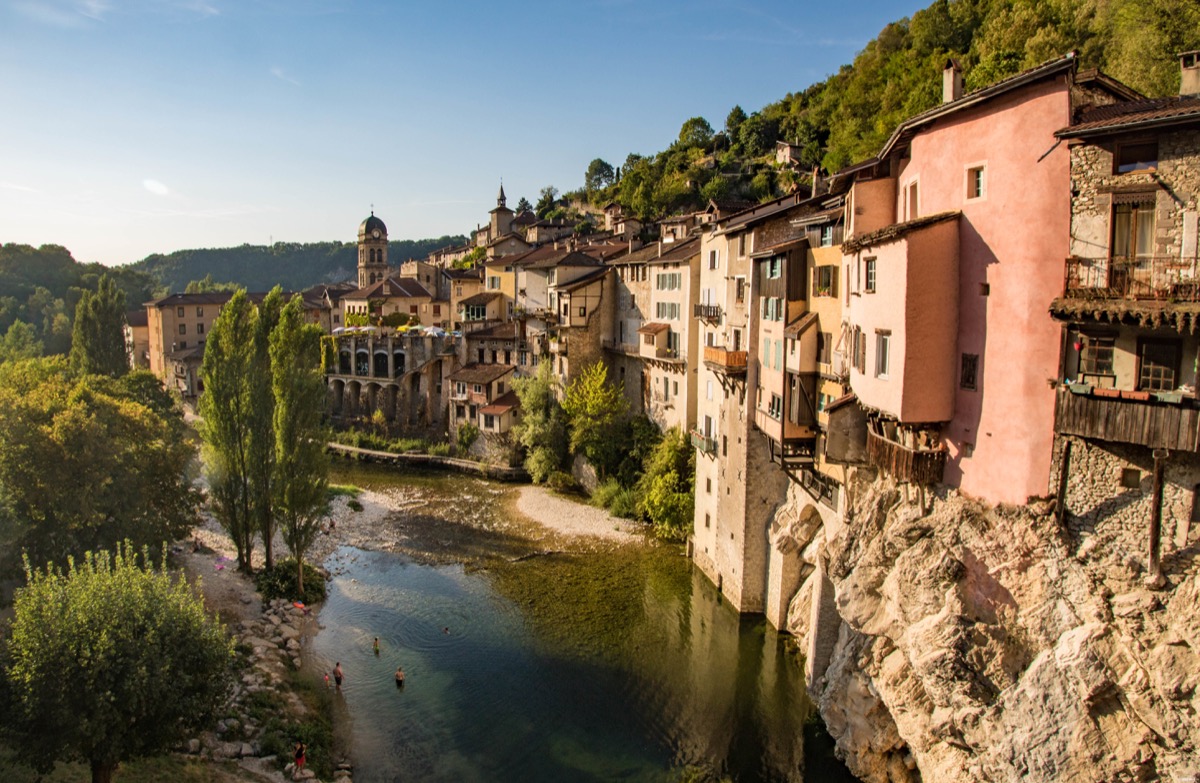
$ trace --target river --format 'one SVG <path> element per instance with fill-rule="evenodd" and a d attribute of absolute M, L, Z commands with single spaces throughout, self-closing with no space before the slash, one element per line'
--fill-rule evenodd
<path fill-rule="evenodd" d="M 458 475 L 401 474 L 385 468 L 339 464 L 332 479 L 406 497 L 405 509 L 387 522 L 407 531 L 393 552 L 340 547 L 324 564 L 334 574 L 308 659 L 320 671 L 340 662 L 347 678 L 335 701 L 337 734 L 354 762 L 356 783 L 395 781 L 700 781 L 726 778 L 738 781 L 850 781 L 804 692 L 802 662 L 789 640 L 777 634 L 761 617 L 740 618 L 674 546 L 650 543 L 583 547 L 543 554 L 544 545 L 520 534 L 528 522 L 514 522 L 509 487 Z M 401 691 L 393 684 L 396 666 L 403 666 L 407 682 Z M 371 648 L 375 636 L 381 641 L 378 657 Z"/>

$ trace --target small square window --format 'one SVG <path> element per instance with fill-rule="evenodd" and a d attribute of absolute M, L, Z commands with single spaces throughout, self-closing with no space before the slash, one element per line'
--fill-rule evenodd
<path fill-rule="evenodd" d="M 981 166 L 972 167 L 967 170 L 967 199 L 972 200 L 984 197 L 986 189 L 985 167 Z"/>
<path fill-rule="evenodd" d="M 185 335 L 187 332 L 185 323 L 180 323 L 178 326 L 178 333 L 181 335 Z"/>
<path fill-rule="evenodd" d="M 181 317 L 180 318 L 184 317 L 185 313 L 185 308 L 181 306 L 177 308 L 177 317 Z"/>
<path fill-rule="evenodd" d="M 710 516 L 707 512 L 705 515 L 705 528 L 710 528 L 711 524 L 711 520 Z"/>
<path fill-rule="evenodd" d="M 1137 171 L 1153 170 L 1157 168 L 1158 152 L 1157 142 L 1148 142 L 1128 144 L 1123 144 L 1118 147 L 1114 159 L 1115 173 L 1127 173 Z"/>
<path fill-rule="evenodd" d="M 711 494 L 711 478 L 706 478 L 705 482 L 706 486 L 706 493 Z"/>
<path fill-rule="evenodd" d="M 196 309 L 196 313 L 197 317 L 203 317 L 204 313 L 203 307 L 198 306 Z"/>
<path fill-rule="evenodd" d="M 1127 489 L 1140 489 L 1141 485 L 1141 470 L 1134 468 L 1124 468 L 1121 473 L 1120 486 Z"/>
<path fill-rule="evenodd" d="M 981 296 L 990 296 L 990 284 L 985 282 L 979 284 L 979 292 Z"/>

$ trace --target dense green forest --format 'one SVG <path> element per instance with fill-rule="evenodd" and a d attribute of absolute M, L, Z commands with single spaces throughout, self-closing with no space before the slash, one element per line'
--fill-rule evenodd
<path fill-rule="evenodd" d="M 831 77 L 749 114 L 735 105 L 720 129 L 699 117 L 684 121 L 678 140 L 654 156 L 629 155 L 617 168 L 598 158 L 587 167 L 583 188 L 565 197 L 585 197 L 598 206 L 614 200 L 645 221 L 701 207 L 710 199 L 759 201 L 782 194 L 816 165 L 828 173 L 873 156 L 901 120 L 936 105 L 941 99 L 941 74 L 947 58 L 954 57 L 963 66 L 966 90 L 977 89 L 1075 49 L 1082 68 L 1096 67 L 1149 96 L 1174 95 L 1179 87 L 1178 52 L 1200 48 L 1200 4 L 1194 0 L 936 0 L 928 8 L 886 26 L 853 60 Z M 802 174 L 774 167 L 775 141 L 785 140 L 802 147 Z"/>
<path fill-rule="evenodd" d="M 239 284 L 251 291 L 266 291 L 278 284 L 286 290 L 300 290 L 322 282 L 336 282 L 355 279 L 357 244 L 341 242 L 296 243 L 277 242 L 270 246 L 244 244 L 239 247 L 183 250 L 167 254 L 153 254 L 127 268 L 148 273 L 170 292 L 182 292 L 189 282 L 201 280 L 207 276 L 214 280 Z M 434 239 L 393 241 L 389 243 L 389 261 L 394 267 L 411 258 L 423 259 L 433 250 L 451 245 L 466 244 L 464 236 L 444 236 Z"/>
<path fill-rule="evenodd" d="M 0 336 L 6 338 L 17 321 L 23 324 L 7 339 L 0 339 L 0 360 L 10 353 L 29 353 L 34 343 L 40 344 L 34 354 L 62 354 L 69 350 L 76 306 L 84 291 L 95 291 L 101 276 L 107 272 L 125 294 L 126 306 L 132 309 L 152 298 L 159 287 L 158 281 L 147 273 L 128 267 L 109 268 L 97 263 L 84 264 L 75 260 L 67 249 L 56 245 L 44 245 L 39 248 L 14 243 L 0 244 Z"/>

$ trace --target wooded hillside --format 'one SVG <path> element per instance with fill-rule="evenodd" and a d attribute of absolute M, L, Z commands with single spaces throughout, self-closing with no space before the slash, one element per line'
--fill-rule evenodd
<path fill-rule="evenodd" d="M 688 118 L 672 146 L 652 156 L 630 155 L 617 170 L 596 159 L 589 166 L 582 191 L 596 206 L 614 200 L 645 221 L 702 207 L 710 198 L 760 201 L 785 193 L 801 175 L 773 167 L 774 142 L 782 139 L 802 147 L 801 163 L 805 170 L 818 165 L 828 173 L 873 156 L 901 120 L 936 105 L 941 99 L 941 74 L 947 58 L 956 58 L 963 67 L 966 90 L 977 89 L 1075 49 L 1082 68 L 1096 67 L 1149 96 L 1173 95 L 1179 88 L 1178 52 L 1200 48 L 1200 3 L 1195 0 L 938 0 L 912 17 L 889 24 L 847 65 L 828 79 L 749 114 L 735 106 L 719 131 L 703 118 Z"/>
<path fill-rule="evenodd" d="M 182 250 L 167 254 L 153 254 L 127 268 L 148 273 L 161 282 L 162 287 L 171 292 L 182 292 L 189 282 L 201 280 L 208 276 L 215 281 L 236 283 L 252 291 L 266 291 L 278 284 L 286 290 L 300 290 L 322 282 L 337 282 L 356 278 L 356 244 L 343 242 L 296 243 L 277 242 L 270 246 L 244 244 L 238 247 Z M 389 262 L 394 268 L 410 258 L 423 259 L 434 249 L 466 243 L 464 236 L 444 236 L 434 239 L 393 241 L 389 243 Z"/>

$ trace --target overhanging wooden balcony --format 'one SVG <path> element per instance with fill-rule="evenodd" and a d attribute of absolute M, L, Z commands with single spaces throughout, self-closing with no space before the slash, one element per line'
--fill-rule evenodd
<path fill-rule="evenodd" d="M 699 303 L 694 305 L 694 317 L 701 320 L 715 322 L 720 320 L 721 314 L 721 309 L 720 305 L 714 304 L 703 304 Z"/>
<path fill-rule="evenodd" d="M 1064 298 L 1073 299 L 1152 301 L 1200 303 L 1200 271 L 1195 260 L 1185 260 L 1178 257 L 1146 257 L 1100 258 L 1068 257 L 1065 264 Z"/>
<path fill-rule="evenodd" d="M 707 367 L 715 372 L 727 375 L 745 375 L 747 368 L 747 351 L 730 351 L 723 348 L 711 346 L 704 346 L 704 361 Z"/>
<path fill-rule="evenodd" d="M 887 438 L 868 426 L 867 437 L 867 460 L 897 480 L 926 485 L 936 484 L 942 481 L 947 454 L 945 448 L 927 449 L 910 448 Z"/>
<path fill-rule="evenodd" d="M 1200 410 L 1196 400 L 1169 393 L 1156 395 L 1144 392 L 1116 392 L 1109 390 L 1079 393 L 1064 388 L 1059 390 L 1056 401 L 1055 432 L 1092 439 L 1189 452 L 1200 452 Z"/>

